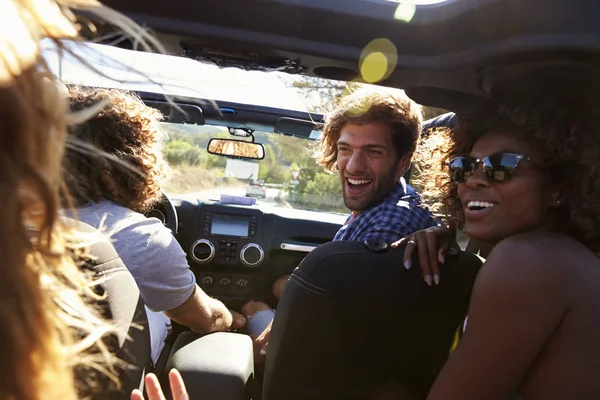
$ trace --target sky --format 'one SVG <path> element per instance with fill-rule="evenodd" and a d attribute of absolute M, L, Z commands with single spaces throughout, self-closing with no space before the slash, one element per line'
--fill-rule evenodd
<path fill-rule="evenodd" d="M 60 60 L 51 41 L 43 42 L 44 56 L 49 63 L 53 72 L 66 83 L 157 92 L 179 95 L 254 104 L 292 110 L 306 111 L 308 106 L 306 97 L 301 95 L 296 89 L 288 87 L 290 81 L 288 75 L 278 72 L 245 71 L 237 68 L 220 68 L 216 66 L 199 62 L 188 58 L 128 50 L 102 45 L 87 43 L 69 43 L 70 46 L 77 46 L 77 54 L 108 77 L 103 77 L 72 57 L 64 55 Z M 162 85 L 150 83 L 148 78 L 154 82 Z"/>

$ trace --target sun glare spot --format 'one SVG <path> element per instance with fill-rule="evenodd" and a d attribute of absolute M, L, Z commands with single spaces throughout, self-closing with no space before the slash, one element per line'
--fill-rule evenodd
<path fill-rule="evenodd" d="M 372 41 L 365 47 L 360 57 L 359 68 L 362 80 L 368 83 L 376 83 L 388 78 L 395 68 L 397 63 L 397 50 L 394 44 L 387 39 L 380 38 Z"/>
<path fill-rule="evenodd" d="M 363 61 L 361 65 L 361 74 L 364 80 L 369 83 L 375 83 L 381 81 L 385 76 L 387 71 L 387 67 L 388 63 L 387 58 L 383 53 L 379 52 L 373 52 L 368 55 Z"/>
<path fill-rule="evenodd" d="M 407 23 L 411 21 L 414 16 L 416 12 L 416 5 L 412 3 L 399 3 L 394 14 L 394 19 L 405 22 Z"/>

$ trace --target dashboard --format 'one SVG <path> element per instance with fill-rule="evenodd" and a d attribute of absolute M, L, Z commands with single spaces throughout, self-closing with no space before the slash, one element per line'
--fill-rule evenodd
<path fill-rule="evenodd" d="M 240 306 L 251 300 L 262 300 L 274 306 L 276 301 L 271 292 L 272 282 L 282 275 L 291 273 L 308 253 L 321 244 L 331 240 L 342 224 L 334 222 L 324 222 L 316 211 L 313 219 L 304 219 L 293 214 L 295 210 L 290 210 L 289 216 L 266 212 L 251 206 L 232 205 L 215 202 L 211 203 L 193 202 L 173 199 L 179 223 L 176 237 L 188 256 L 188 261 L 200 287 L 210 295 L 220 299 L 229 306 Z"/>

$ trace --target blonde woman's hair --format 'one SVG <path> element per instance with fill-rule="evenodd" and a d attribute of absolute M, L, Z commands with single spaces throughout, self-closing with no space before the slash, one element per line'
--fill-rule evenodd
<path fill-rule="evenodd" d="M 0 209 L 0 391 L 0 399 L 19 400 L 58 399 L 70 400 L 88 395 L 93 384 L 87 382 L 75 383 L 75 371 L 97 371 L 114 378 L 110 355 L 101 338 L 114 331 L 112 326 L 99 317 L 92 304 L 98 300 L 89 279 L 74 260 L 84 253 L 82 240 L 58 218 L 59 192 L 63 187 L 60 170 L 67 125 L 70 117 L 64 95 L 41 55 L 40 42 L 41 38 L 52 38 L 60 50 L 64 49 L 59 39 L 78 39 L 78 24 L 71 9 L 79 8 L 115 23 L 128 34 L 144 38 L 149 36 L 126 18 L 92 0 L 0 0 L 0 197 L 2 201 Z M 84 119 L 83 111 L 75 119 Z"/>

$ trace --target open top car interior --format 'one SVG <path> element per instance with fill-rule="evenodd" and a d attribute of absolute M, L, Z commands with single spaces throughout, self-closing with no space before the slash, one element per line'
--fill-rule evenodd
<path fill-rule="evenodd" d="M 173 159 L 202 150 L 197 162 L 211 166 L 211 186 L 190 192 L 167 191 L 163 202 L 146 214 L 161 219 L 177 238 L 202 289 L 236 311 L 249 300 L 261 300 L 278 309 L 265 370 L 253 364 L 251 340 L 239 339 L 244 332 L 208 335 L 201 338 L 176 325 L 155 371 L 164 379 L 166 368 L 178 367 L 189 387 L 191 398 L 224 399 L 366 399 L 376 385 L 399 374 L 406 376 L 415 396 L 424 397 L 447 356 L 453 334 L 466 312 L 471 288 L 481 261 L 474 255 L 462 253 L 450 260 L 442 278 L 454 283 L 425 292 L 419 272 L 401 270 L 402 249 L 391 250 L 387 244 L 376 242 L 329 243 L 348 217 L 339 193 L 333 191 L 340 179 L 303 165 L 323 123 L 323 112 L 275 105 L 283 99 L 275 97 L 270 105 L 198 95 L 160 92 L 133 86 L 147 105 L 157 108 L 165 114 L 164 127 L 170 136 Z M 582 85 L 598 74 L 600 51 L 600 4 L 595 0 L 451 0 L 434 2 L 371 0 L 218 0 L 153 2 L 108 0 L 104 2 L 158 35 L 168 54 L 155 57 L 182 57 L 221 68 L 348 82 L 364 82 L 402 90 L 417 103 L 454 112 L 464 112 L 492 105 L 498 96 L 509 96 L 513 83 L 532 81 Z M 366 328 L 404 306 L 413 294 L 422 299 L 377 338 Z M 137 51 L 134 41 L 122 38 L 106 25 L 98 24 L 102 44 Z M 291 273 L 293 285 L 278 304 L 270 289 L 276 277 Z M 453 113 L 431 119 L 425 126 L 450 126 L 457 123 Z M 404 330 L 408 326 L 424 326 L 427 332 Z M 403 280 L 403 291 L 389 283 Z M 178 76 L 179 83 L 185 87 L 187 76 Z M 231 139 L 247 143 L 243 150 Z M 376 300 L 386 305 L 373 311 Z M 99 86 L 81 79 L 78 84 Z M 266 170 L 280 172 L 265 177 Z"/>
<path fill-rule="evenodd" d="M 513 1 L 499 0 L 395 1 L 381 0 L 259 0 L 251 2 L 236 0 L 189 2 L 182 0 L 149 4 L 139 1 L 118 2 L 109 0 L 106 4 L 124 13 L 137 22 L 155 31 L 165 44 L 169 53 L 216 64 L 223 67 L 236 67 L 249 70 L 276 71 L 347 81 L 361 77 L 381 85 L 402 88 L 418 103 L 458 111 L 479 106 L 493 99 L 494 86 L 534 65 L 553 63 L 585 64 L 593 68 L 600 46 L 598 39 L 597 4 L 593 1 L 566 2 L 559 0 L 535 0 Z M 375 53 L 384 54 L 385 60 L 371 66 L 369 55 Z M 132 47 L 129 41 L 117 41 L 109 36 L 110 40 L 124 47 Z M 371 79 L 369 72 L 372 67 L 376 71 Z"/>

